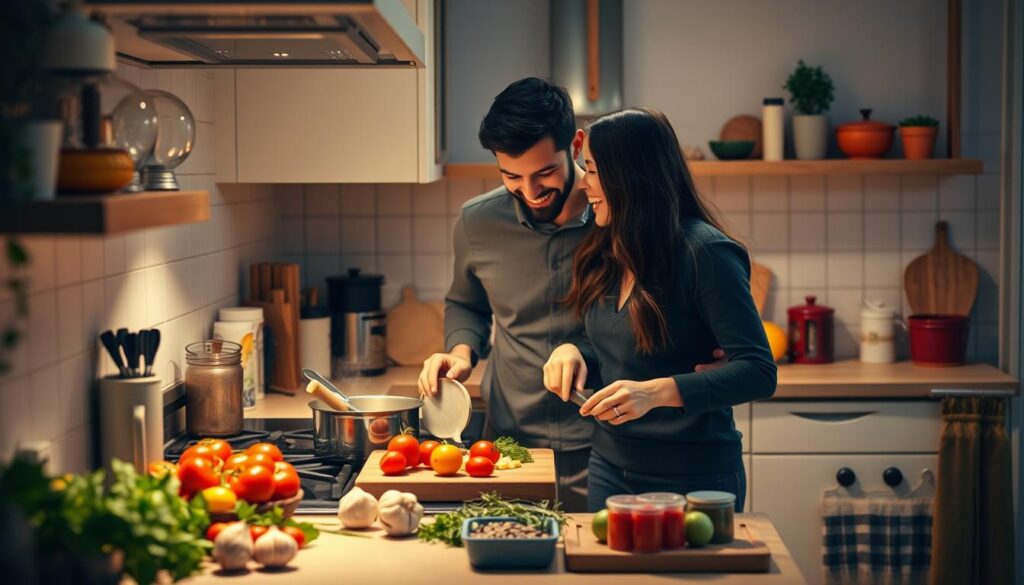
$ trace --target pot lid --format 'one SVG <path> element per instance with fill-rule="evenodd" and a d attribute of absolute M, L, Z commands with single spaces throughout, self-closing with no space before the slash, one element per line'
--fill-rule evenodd
<path fill-rule="evenodd" d="M 462 443 L 461 433 L 465 430 L 469 423 L 472 412 L 472 403 L 468 390 L 460 382 L 442 377 L 439 381 L 439 387 L 436 396 L 423 397 L 422 418 L 422 426 L 429 433 L 439 439 L 450 439 L 458 443 Z"/>
<path fill-rule="evenodd" d="M 861 317 L 891 319 L 895 316 L 895 310 L 883 301 L 879 300 L 867 300 L 861 311 Z"/>
<path fill-rule="evenodd" d="M 376 274 L 362 274 L 360 268 L 349 268 L 346 275 L 337 275 L 326 277 L 327 282 L 333 282 L 345 285 L 366 285 L 383 284 L 385 276 Z"/>
<path fill-rule="evenodd" d="M 806 304 L 791 307 L 786 311 L 790 315 L 819 316 L 833 315 L 834 309 L 825 305 L 816 305 L 816 295 L 809 295 L 805 297 Z"/>
<path fill-rule="evenodd" d="M 893 131 L 895 127 L 888 123 L 870 119 L 872 108 L 859 109 L 863 119 L 859 121 L 850 122 L 838 125 L 837 131 L 854 130 L 885 131 Z"/>
<path fill-rule="evenodd" d="M 697 491 L 686 494 L 686 501 L 690 504 L 708 506 L 715 506 L 730 507 L 734 505 L 736 498 L 734 494 L 728 492 L 716 491 Z"/>

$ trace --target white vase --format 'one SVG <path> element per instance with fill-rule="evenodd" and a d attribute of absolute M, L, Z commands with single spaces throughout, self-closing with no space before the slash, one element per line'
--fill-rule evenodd
<path fill-rule="evenodd" d="M 60 121 L 52 120 L 33 120 L 25 123 L 22 137 L 22 144 L 28 153 L 28 162 L 31 172 L 29 185 L 32 200 L 51 200 L 55 198 L 58 160 L 61 143 L 62 125 Z"/>
<path fill-rule="evenodd" d="M 802 160 L 816 160 L 825 158 L 827 152 L 829 119 L 824 115 L 794 115 L 792 119 L 794 143 L 796 158 Z"/>

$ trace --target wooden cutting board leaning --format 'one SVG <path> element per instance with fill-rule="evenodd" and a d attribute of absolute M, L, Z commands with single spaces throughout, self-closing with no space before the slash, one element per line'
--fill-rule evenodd
<path fill-rule="evenodd" d="M 913 314 L 941 314 L 967 316 L 971 310 L 976 296 L 979 279 L 977 265 L 970 259 L 957 253 L 949 244 L 948 224 L 942 220 L 936 223 L 936 237 L 934 247 L 927 253 L 913 260 L 908 266 L 904 275 L 904 283 L 907 297 Z"/>
<path fill-rule="evenodd" d="M 443 316 L 439 315 L 436 306 L 420 301 L 413 286 L 405 286 L 402 290 L 402 300 L 387 313 L 387 356 L 400 366 L 419 366 L 432 354 L 444 350 Z"/>

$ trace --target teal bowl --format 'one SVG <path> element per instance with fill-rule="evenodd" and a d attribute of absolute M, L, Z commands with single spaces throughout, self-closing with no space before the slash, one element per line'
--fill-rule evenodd
<path fill-rule="evenodd" d="M 510 521 L 519 522 L 515 519 L 507 517 L 479 517 L 465 519 L 462 526 L 461 536 L 468 553 L 471 565 L 478 569 L 544 569 L 550 565 L 555 555 L 556 543 L 560 537 L 559 524 L 552 518 L 547 519 L 543 530 L 547 536 L 540 538 L 483 538 L 471 536 L 477 525 L 495 522 Z"/>
<path fill-rule="evenodd" d="M 732 160 L 747 159 L 753 151 L 755 145 L 754 141 L 718 141 L 709 141 L 709 147 L 718 159 L 723 160 Z"/>

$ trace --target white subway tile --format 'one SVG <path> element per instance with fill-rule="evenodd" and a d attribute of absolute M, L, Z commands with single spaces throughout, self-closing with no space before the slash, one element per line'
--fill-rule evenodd
<path fill-rule="evenodd" d="M 863 216 L 861 212 L 838 212 L 830 211 L 827 215 L 827 241 L 829 250 L 860 250 L 864 248 L 863 227 Z"/>
<path fill-rule="evenodd" d="M 997 174 L 983 174 L 976 177 L 977 192 L 976 205 L 978 210 L 999 211 L 1001 204 L 1001 188 L 1000 181 L 1001 175 Z"/>
<path fill-rule="evenodd" d="M 338 215 L 339 203 L 338 186 L 333 184 L 313 184 L 305 186 L 306 215 L 311 217 L 332 216 Z"/>
<path fill-rule="evenodd" d="M 401 300 L 401 289 L 399 288 L 388 286 L 384 286 L 382 289 L 382 306 L 385 311 L 389 311 Z"/>
<path fill-rule="evenodd" d="M 81 241 L 82 269 L 82 280 L 89 281 L 104 277 L 104 238 L 100 236 L 82 236 Z"/>
<path fill-rule="evenodd" d="M 744 193 L 731 190 L 727 190 L 720 193 L 716 193 L 711 199 L 719 210 L 724 213 L 737 212 L 749 212 L 751 205 L 751 196 L 749 192 Z"/>
<path fill-rule="evenodd" d="M 827 257 L 827 287 L 862 287 L 864 280 L 864 261 L 862 252 L 828 252 Z"/>
<path fill-rule="evenodd" d="M 169 385 L 183 378 L 184 371 L 187 366 L 182 357 L 183 343 L 181 337 L 181 327 L 182 319 L 178 318 L 164 323 L 158 327 L 161 336 L 160 345 L 153 361 L 153 373 L 160 377 L 163 385 Z"/>
<path fill-rule="evenodd" d="M 98 339 L 99 334 L 109 328 L 106 319 L 106 309 L 104 280 L 100 279 L 84 283 L 82 287 L 83 327 L 82 347 L 92 348 L 99 344 Z"/>
<path fill-rule="evenodd" d="M 10 369 L 5 376 L 0 376 L 0 381 L 20 376 L 30 371 L 29 360 L 28 328 L 29 323 L 27 319 L 16 314 L 16 301 L 12 300 L 0 303 L 0 323 L 13 324 L 21 334 L 20 341 L 5 356 Z"/>
<path fill-rule="evenodd" d="M 165 281 L 166 307 L 166 319 L 175 319 L 186 312 L 185 304 L 188 291 L 188 273 L 186 261 L 182 260 L 166 265 Z"/>
<path fill-rule="evenodd" d="M 277 232 L 278 240 L 281 252 L 288 254 L 303 254 L 305 250 L 304 238 L 305 230 L 305 219 L 297 217 L 282 217 L 277 220 Z"/>
<path fill-rule="evenodd" d="M 306 277 L 304 281 L 306 287 L 314 287 L 318 289 L 318 295 L 323 299 L 327 299 L 326 277 L 342 274 L 349 267 L 340 265 L 340 257 L 337 255 L 312 255 L 307 257 L 306 268 Z"/>
<path fill-rule="evenodd" d="M 901 242 L 901 228 L 899 212 L 892 211 L 864 212 L 864 249 L 869 250 L 899 250 Z"/>
<path fill-rule="evenodd" d="M 751 195 L 752 209 L 756 211 L 786 211 L 789 207 L 789 187 L 787 177 L 783 176 L 754 176 L 751 180 L 752 197 Z"/>
<path fill-rule="evenodd" d="M 416 216 L 413 220 L 413 250 L 417 253 L 444 253 L 448 251 L 451 234 L 448 230 L 448 218 L 443 216 Z"/>
<path fill-rule="evenodd" d="M 751 214 L 747 212 L 729 211 L 720 213 L 720 217 L 726 230 L 734 237 L 749 243 L 752 234 L 751 221 Z"/>
<path fill-rule="evenodd" d="M 415 277 L 415 284 L 418 290 L 431 289 L 443 289 L 450 285 L 451 279 L 449 274 L 451 270 L 451 263 L 448 256 L 444 254 L 414 254 L 413 259 L 413 270 Z"/>
<path fill-rule="evenodd" d="M 994 323 L 980 323 L 977 327 L 978 332 L 976 352 L 977 358 L 981 361 L 993 365 L 998 366 L 999 356 L 999 337 L 998 324 Z"/>
<path fill-rule="evenodd" d="M 64 286 L 81 282 L 82 278 L 82 251 L 79 237 L 73 236 L 61 236 L 55 238 L 56 270 L 56 287 Z"/>
<path fill-rule="evenodd" d="M 407 217 L 382 217 L 377 219 L 377 252 L 382 253 L 411 253 L 411 220 Z"/>
<path fill-rule="evenodd" d="M 790 211 L 824 211 L 826 203 L 826 190 L 824 176 L 812 175 L 794 175 L 789 177 L 790 199 Z"/>
<path fill-rule="evenodd" d="M 973 210 L 975 206 L 975 175 L 947 175 L 938 179 L 939 195 L 939 210 Z"/>
<path fill-rule="evenodd" d="M 203 261 L 202 257 L 196 257 L 186 260 L 187 279 L 185 289 L 185 301 L 183 309 L 183 313 L 189 313 L 197 310 L 205 304 L 207 283 L 207 277 L 203 271 Z"/>
<path fill-rule="evenodd" d="M 901 175 L 901 210 L 933 210 L 937 208 L 937 183 L 935 175 Z"/>
<path fill-rule="evenodd" d="M 385 277 L 385 287 L 398 290 L 407 285 L 413 284 L 412 259 L 410 255 L 401 255 L 383 254 L 378 256 L 378 268 Z"/>
<path fill-rule="evenodd" d="M 474 179 L 451 179 L 446 181 L 448 184 L 448 208 L 450 213 L 457 215 L 463 205 L 471 199 L 485 192 L 481 187 L 481 181 Z"/>
<path fill-rule="evenodd" d="M 60 402 L 61 398 L 58 386 L 59 382 L 58 371 L 56 367 L 47 367 L 33 372 L 30 378 L 31 393 L 29 399 L 29 412 L 25 413 L 31 421 L 32 433 L 37 438 L 49 441 L 54 440 L 64 432 L 59 423 L 59 404 L 54 404 L 55 399 Z"/>
<path fill-rule="evenodd" d="M 1000 221 L 998 212 L 988 211 L 979 211 L 977 214 L 977 229 L 976 233 L 977 241 L 977 247 L 980 249 L 998 249 L 1000 244 Z"/>
<path fill-rule="evenodd" d="M 157 70 L 145 68 L 140 68 L 139 73 L 139 86 L 144 89 L 158 89 L 157 78 Z"/>
<path fill-rule="evenodd" d="M 443 216 L 448 215 L 448 204 L 447 185 L 444 179 L 432 182 L 433 183 L 418 184 L 413 187 L 412 201 L 413 205 L 413 213 L 420 216 L 425 215 L 438 215 Z"/>
<path fill-rule="evenodd" d="M 341 190 L 340 197 L 340 211 L 341 215 L 349 217 L 354 216 L 374 216 L 376 212 L 376 200 L 375 185 L 371 184 L 347 184 L 339 186 Z"/>
<path fill-rule="evenodd" d="M 902 285 L 902 272 L 900 251 L 875 251 L 865 253 L 864 283 L 865 287 L 881 288 L 888 287 L 897 287 Z"/>
<path fill-rule="evenodd" d="M 340 234 L 341 242 L 341 252 L 345 254 L 373 254 L 376 250 L 376 220 L 371 217 L 359 217 L 349 218 L 341 218 Z"/>
<path fill-rule="evenodd" d="M 368 274 L 377 272 L 377 256 L 374 254 L 343 254 L 340 258 L 339 263 L 340 269 L 339 273 L 344 274 L 349 268 L 358 268 L 363 272 Z"/>
<path fill-rule="evenodd" d="M 999 250 L 977 250 L 975 259 L 978 265 L 979 273 L 979 286 L 984 287 L 995 288 L 999 286 L 1001 281 L 1001 268 Z"/>
<path fill-rule="evenodd" d="M 948 223 L 948 236 L 951 246 L 957 250 L 962 251 L 975 249 L 976 245 L 975 232 L 976 227 L 975 224 L 976 214 L 972 211 L 944 211 L 939 213 L 939 219 Z"/>
<path fill-rule="evenodd" d="M 27 337 L 29 352 L 29 367 L 33 370 L 56 362 L 58 357 L 58 333 L 56 299 L 56 293 L 52 290 L 30 294 L 28 298 L 29 310 Z"/>
<path fill-rule="evenodd" d="M 866 210 L 895 210 L 900 208 L 900 179 L 898 175 L 866 175 L 864 179 L 864 204 Z"/>
<path fill-rule="evenodd" d="M 763 311 L 762 315 L 762 319 L 781 325 L 785 328 L 785 326 L 788 322 L 788 313 L 790 288 L 777 288 L 769 291 Z"/>
<path fill-rule="evenodd" d="M 306 250 L 310 253 L 338 253 L 340 249 L 338 220 L 335 218 L 327 217 L 323 218 L 317 217 L 310 217 L 306 222 Z"/>
<path fill-rule="evenodd" d="M 937 219 L 937 211 L 903 211 L 901 220 L 902 234 L 901 246 L 903 250 L 929 249 L 933 246 L 935 239 L 935 226 Z"/>
<path fill-rule="evenodd" d="M 156 85 L 157 89 L 177 95 L 175 91 L 173 80 L 173 70 L 167 69 L 158 69 L 156 72 Z"/>
<path fill-rule="evenodd" d="M 853 211 L 862 209 L 863 205 L 862 201 L 863 185 L 862 177 L 857 175 L 829 175 L 827 179 L 827 207 L 830 211 L 839 210 Z"/>
<path fill-rule="evenodd" d="M 764 252 L 751 255 L 751 260 L 764 266 L 770 270 L 772 277 L 769 286 L 769 290 L 787 287 L 789 279 L 789 255 L 785 252 Z"/>
<path fill-rule="evenodd" d="M 843 360 L 856 358 L 859 354 L 859 326 L 855 324 L 848 324 L 836 322 L 834 333 L 834 360 Z"/>
<path fill-rule="evenodd" d="M 164 266 L 155 266 L 145 270 L 146 295 L 144 323 L 146 327 L 152 327 L 167 320 L 169 312 L 167 305 L 165 275 L 166 271 Z"/>
<path fill-rule="evenodd" d="M 715 196 L 714 185 L 714 176 L 692 176 L 694 183 L 694 187 L 699 195 L 706 199 L 714 200 Z"/>
<path fill-rule="evenodd" d="M 12 275 L 22 275 L 26 278 L 28 291 L 33 292 L 53 289 L 56 282 L 56 261 L 55 238 L 40 236 L 27 236 L 20 239 L 29 258 L 29 263 L 26 267 L 18 271 L 11 271 Z"/>
<path fill-rule="evenodd" d="M 774 251 L 787 250 L 789 243 L 789 216 L 785 213 L 764 212 L 753 215 L 752 220 L 752 239 L 755 244 L 754 247 L 759 251 Z"/>
<path fill-rule="evenodd" d="M 848 289 L 844 288 L 829 288 L 827 295 L 827 305 L 834 307 L 837 324 L 840 323 L 850 326 L 856 326 L 859 324 L 861 307 L 863 306 L 863 291 L 859 288 Z"/>
<path fill-rule="evenodd" d="M 820 253 L 794 252 L 790 258 L 790 285 L 797 297 L 802 299 L 804 294 L 816 294 L 811 289 L 820 289 L 826 286 L 826 256 Z"/>
<path fill-rule="evenodd" d="M 279 184 L 273 186 L 277 208 L 281 216 L 301 216 L 305 215 L 304 195 L 304 188 L 302 185 L 288 184 Z"/>
<path fill-rule="evenodd" d="M 83 331 L 84 327 L 83 290 L 82 285 L 74 285 L 57 290 L 56 306 L 58 327 L 57 342 L 58 358 L 64 359 L 82 352 L 85 348 Z"/>
<path fill-rule="evenodd" d="M 125 278 L 125 291 L 124 300 L 127 304 L 127 321 L 125 325 L 131 332 L 150 326 L 147 322 L 146 299 L 146 276 L 144 271 L 135 271 L 127 274 Z M 210 276 L 217 277 L 214 273 Z"/>
<path fill-rule="evenodd" d="M 409 215 L 411 212 L 411 200 L 412 192 L 411 185 L 405 184 L 381 184 L 377 186 L 377 214 L 380 216 L 396 216 Z"/>
<path fill-rule="evenodd" d="M 979 322 L 1000 322 L 999 309 L 999 292 L 998 288 L 990 286 L 979 287 L 973 309 L 973 311 Z"/>
<path fill-rule="evenodd" d="M 790 250 L 795 251 L 812 251 L 823 252 L 826 246 L 826 213 L 813 213 L 790 213 L 790 220 L 791 229 L 789 233 L 790 241 Z"/>
<path fill-rule="evenodd" d="M 136 231 L 125 234 L 125 269 L 128 271 L 140 270 L 146 266 L 146 256 L 145 235 L 145 231 Z"/>

